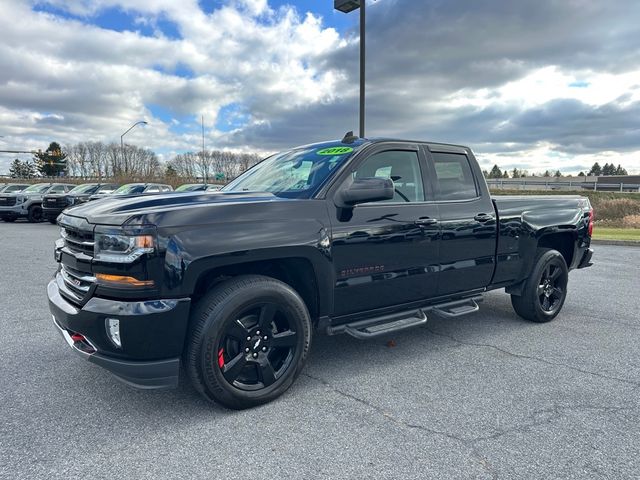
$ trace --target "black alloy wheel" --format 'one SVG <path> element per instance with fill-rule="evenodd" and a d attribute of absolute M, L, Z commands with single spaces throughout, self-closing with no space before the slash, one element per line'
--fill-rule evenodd
<path fill-rule="evenodd" d="M 545 248 L 538 248 L 531 273 L 525 282 L 520 295 L 512 294 L 511 299 L 512 305 L 516 313 L 524 319 L 541 323 L 553 320 L 563 307 L 567 295 L 568 275 L 568 269 L 563 255 L 556 250 Z"/>
<path fill-rule="evenodd" d="M 38 223 L 42 221 L 43 219 L 43 211 L 41 206 L 37 205 L 33 205 L 29 208 L 28 213 L 28 221 L 32 223 Z"/>
<path fill-rule="evenodd" d="M 262 389 L 270 386 L 280 378 L 290 366 L 295 354 L 298 341 L 295 324 L 288 316 L 286 312 L 275 303 L 264 303 L 249 307 L 239 314 L 237 319 L 230 319 L 225 326 L 217 350 L 217 363 L 226 381 L 237 389 L 250 391 Z"/>
<path fill-rule="evenodd" d="M 560 307 L 566 295 L 566 276 L 562 274 L 564 272 L 559 259 L 555 258 L 547 264 L 542 273 L 537 290 L 538 300 L 542 309 L 551 314 Z"/>
<path fill-rule="evenodd" d="M 185 352 L 184 364 L 194 387 L 207 399 L 234 409 L 243 409 L 266 403 L 278 397 L 290 387 L 304 366 L 311 343 L 311 320 L 305 303 L 296 291 L 289 285 L 276 279 L 259 275 L 242 275 L 219 283 L 200 299 L 193 308 Z"/>

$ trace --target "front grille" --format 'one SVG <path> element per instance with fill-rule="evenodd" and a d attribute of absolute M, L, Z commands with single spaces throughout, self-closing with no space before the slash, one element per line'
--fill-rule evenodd
<path fill-rule="evenodd" d="M 8 196 L 6 197 L 0 197 L 0 206 L 14 206 L 16 203 L 16 197 Z"/>
<path fill-rule="evenodd" d="M 72 229 L 64 226 L 61 230 L 61 235 L 67 248 L 71 251 L 77 253 L 82 253 L 91 257 L 93 257 L 94 249 L 94 235 L 92 231 L 84 231 Z"/>
<path fill-rule="evenodd" d="M 67 206 L 67 202 L 66 197 L 45 197 L 43 198 L 43 202 L 42 204 L 44 208 L 58 208 L 65 207 Z"/>
<path fill-rule="evenodd" d="M 63 282 L 65 288 L 61 289 L 61 293 L 69 300 L 74 303 L 79 305 L 87 296 L 91 288 L 96 282 L 96 278 L 89 273 L 79 271 L 71 268 L 65 265 L 62 265 L 60 271 L 60 276 Z"/>

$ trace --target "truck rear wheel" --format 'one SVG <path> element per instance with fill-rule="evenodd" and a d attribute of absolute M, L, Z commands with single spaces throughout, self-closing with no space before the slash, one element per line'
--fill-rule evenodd
<path fill-rule="evenodd" d="M 538 248 L 531 275 L 526 281 L 521 295 L 511 295 L 512 306 L 517 314 L 526 320 L 543 323 L 553 320 L 561 310 L 566 298 L 568 279 L 568 269 L 564 258 L 560 252 L 552 249 Z"/>
<path fill-rule="evenodd" d="M 289 285 L 272 278 L 256 275 L 242 275 L 229 280 L 217 286 L 201 299 L 194 309 L 191 320 L 190 336 L 187 342 L 185 365 L 193 385 L 205 398 L 233 409 L 244 409 L 266 403 L 278 397 L 290 387 L 303 368 L 311 344 L 311 322 L 305 303 Z"/>

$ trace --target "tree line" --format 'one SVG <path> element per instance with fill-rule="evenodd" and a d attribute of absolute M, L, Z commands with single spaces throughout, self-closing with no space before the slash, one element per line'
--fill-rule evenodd
<path fill-rule="evenodd" d="M 482 170 L 485 178 L 495 179 L 506 178 L 511 178 L 534 177 L 538 176 L 545 177 L 563 177 L 564 175 L 559 169 L 554 172 L 547 170 L 542 173 L 531 173 L 526 170 L 521 170 L 514 168 L 511 170 L 502 170 L 498 165 L 494 165 L 490 171 Z M 617 167 L 613 164 L 606 163 L 604 167 L 600 167 L 599 163 L 595 162 L 591 169 L 586 175 L 591 176 L 611 176 L 628 175 L 627 171 L 619 165 Z M 585 177 L 584 171 L 580 171 L 577 176 Z"/>
<path fill-rule="evenodd" d="M 114 179 L 118 180 L 137 181 L 165 177 L 171 179 L 189 181 L 203 180 L 207 182 L 222 181 L 229 181 L 261 160 L 261 156 L 254 153 L 240 153 L 218 150 L 206 150 L 202 152 L 188 152 L 176 155 L 165 163 L 161 163 L 155 152 L 132 145 L 125 144 L 123 148 L 118 143 L 82 142 L 64 148 L 53 141 L 45 152 L 36 152 L 32 160 L 22 161 L 16 158 L 10 166 L 9 175 L 13 178 L 59 177 L 66 176 L 89 180 Z"/>

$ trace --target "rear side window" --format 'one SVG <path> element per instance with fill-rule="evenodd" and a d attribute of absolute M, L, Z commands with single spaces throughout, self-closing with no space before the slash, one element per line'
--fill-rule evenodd
<path fill-rule="evenodd" d="M 54 193 L 52 194 L 59 193 L 64 193 L 67 191 L 66 186 L 62 185 L 56 185 L 52 187 L 51 188 L 48 193 Z"/>
<path fill-rule="evenodd" d="M 478 194 L 471 168 L 467 156 L 462 154 L 432 152 L 432 155 L 435 167 L 437 184 L 436 195 L 436 200 L 446 201 L 457 200 L 463 200 L 477 198 Z"/>

